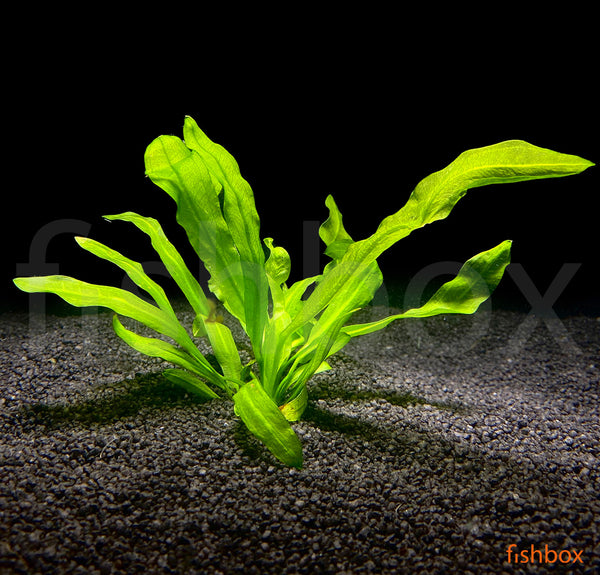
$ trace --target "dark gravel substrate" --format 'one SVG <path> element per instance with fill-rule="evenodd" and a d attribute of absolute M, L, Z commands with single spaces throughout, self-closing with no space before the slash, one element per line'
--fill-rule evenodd
<path fill-rule="evenodd" d="M 113 336 L 109 314 L 48 318 L 42 332 L 29 327 L 27 316 L 5 315 L 0 317 L 0 573 L 162 574 L 253 573 L 597 573 L 600 566 L 599 397 L 600 323 L 595 317 L 569 317 L 561 323 L 539 322 L 518 313 L 497 311 L 471 317 L 406 321 L 352 343 L 332 362 L 334 370 L 316 376 L 311 385 L 311 403 L 304 420 L 294 425 L 304 445 L 305 467 L 300 471 L 285 468 L 259 447 L 236 419 L 228 402 L 199 403 L 157 376 L 162 363 L 139 355 Z M 539 548 L 536 564 L 507 562 L 510 544 L 514 552 Z M 576 564 L 539 563 L 548 545 L 548 561 L 555 550 Z"/>

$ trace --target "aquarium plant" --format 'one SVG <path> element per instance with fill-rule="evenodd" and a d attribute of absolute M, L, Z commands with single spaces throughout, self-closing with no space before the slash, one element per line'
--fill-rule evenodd
<path fill-rule="evenodd" d="M 384 219 L 373 234 L 356 242 L 344 228 L 341 212 L 330 194 L 324 201 L 330 213 L 318 231 L 329 260 L 321 274 L 288 284 L 291 261 L 287 251 L 269 238 L 260 239 L 259 220 L 250 184 L 243 179 L 235 159 L 224 148 L 210 140 L 191 117 L 186 117 L 182 139 L 174 136 L 160 136 L 151 143 L 145 153 L 146 175 L 176 202 L 176 218 L 209 274 L 208 289 L 247 333 L 254 357 L 244 365 L 231 331 L 217 312 L 215 301 L 208 297 L 156 219 L 129 212 L 103 217 L 129 222 L 148 237 L 162 262 L 193 308 L 195 319 L 192 326 L 182 326 L 163 288 L 146 274 L 141 264 L 90 238 L 75 237 L 81 248 L 120 267 L 136 285 L 151 296 L 153 304 L 121 288 L 92 284 L 62 275 L 16 278 L 13 283 L 24 292 L 52 292 L 74 306 L 100 306 L 114 310 L 113 325 L 116 334 L 137 351 L 175 365 L 163 372 L 167 379 L 206 399 L 231 398 L 235 412 L 248 428 L 284 465 L 302 467 L 302 446 L 290 423 L 301 418 L 308 401 L 307 383 L 314 374 L 330 369 L 328 359 L 355 337 L 372 333 L 399 319 L 473 313 L 497 286 L 510 259 L 511 241 L 506 241 L 469 259 L 454 278 L 441 286 L 424 305 L 373 322 L 352 324 L 351 317 L 372 300 L 383 279 L 376 259 L 386 250 L 418 228 L 446 217 L 468 190 L 485 185 L 574 175 L 594 164 L 580 157 L 559 153 L 517 140 L 465 151 L 446 167 L 421 180 L 400 210 Z M 118 316 L 131 318 L 162 335 L 150 338 L 125 327 Z M 193 338 L 207 338 L 216 362 L 200 352 Z"/>

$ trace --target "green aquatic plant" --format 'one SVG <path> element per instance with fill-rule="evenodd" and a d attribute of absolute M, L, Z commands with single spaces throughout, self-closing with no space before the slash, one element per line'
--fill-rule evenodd
<path fill-rule="evenodd" d="M 254 358 L 244 366 L 231 331 L 216 314 L 217 310 L 155 219 L 128 212 L 104 218 L 130 222 L 145 234 L 195 312 L 195 321 L 187 329 L 180 323 L 163 289 L 143 271 L 141 264 L 90 238 L 75 238 L 82 248 L 120 267 L 134 283 L 150 295 L 156 306 L 121 288 L 86 283 L 63 275 L 14 279 L 16 286 L 26 292 L 52 292 L 74 306 L 100 306 L 114 310 L 113 324 L 116 334 L 140 353 L 162 359 L 178 367 L 163 371 L 168 379 L 205 398 L 230 397 L 235 411 L 248 428 L 284 464 L 302 467 L 302 446 L 290 423 L 300 418 L 308 402 L 307 381 L 316 373 L 329 369 L 328 358 L 343 348 L 353 337 L 371 333 L 401 318 L 420 318 L 449 313 L 472 314 L 497 286 L 510 259 L 510 240 L 468 259 L 455 278 L 443 285 L 423 306 L 368 323 L 350 324 L 350 317 L 372 300 L 383 279 L 376 260 L 383 252 L 418 228 L 446 217 L 467 190 L 484 185 L 574 175 L 594 164 L 577 156 L 563 154 L 515 140 L 466 151 L 445 168 L 421 180 L 401 209 L 383 220 L 373 235 L 355 242 L 345 229 L 341 214 L 331 194 L 324 200 L 330 215 L 318 230 L 329 260 L 322 273 L 287 285 L 291 267 L 289 253 L 270 238 L 260 239 L 258 217 L 251 188 L 242 177 L 235 159 L 221 146 L 212 142 L 189 116 L 185 119 L 183 140 L 173 136 L 160 136 L 151 143 L 145 153 L 146 173 L 152 181 L 170 195 L 177 204 L 176 218 L 210 275 L 208 289 L 240 323 L 250 339 Z M 132 318 L 171 340 L 143 336 L 124 327 L 118 316 Z M 206 337 L 219 366 L 207 360 L 195 344 L 192 337 Z"/>

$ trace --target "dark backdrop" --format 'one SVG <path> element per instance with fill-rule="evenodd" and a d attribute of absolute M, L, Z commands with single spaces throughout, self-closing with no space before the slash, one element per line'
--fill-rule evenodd
<path fill-rule="evenodd" d="M 249 59 L 239 52 L 221 61 L 217 71 L 207 69 L 203 60 L 179 74 L 148 66 L 147 57 L 90 54 L 85 62 L 61 58 L 60 49 L 38 54 L 20 68 L 6 110 L 2 295 L 3 309 L 26 309 L 29 300 L 10 281 L 16 274 L 63 273 L 91 281 L 121 284 L 122 273 L 79 248 L 72 239 L 74 232 L 87 234 L 142 262 L 157 260 L 144 236 L 129 224 L 103 222 L 101 215 L 130 210 L 158 218 L 195 271 L 199 270 L 183 233 L 174 222 L 174 202 L 144 176 L 144 148 L 159 134 L 180 135 L 185 114 L 193 116 L 211 139 L 225 146 L 237 159 L 243 175 L 253 187 L 261 220 L 261 236 L 271 236 L 292 253 L 293 279 L 315 271 L 315 242 L 307 232 L 328 215 L 323 200 L 331 192 L 341 209 L 348 232 L 357 240 L 373 232 L 382 218 L 398 210 L 421 178 L 447 165 L 463 150 L 515 138 L 598 162 L 598 111 L 594 74 L 585 60 L 573 67 L 574 53 L 557 48 L 554 61 L 530 70 L 495 61 L 485 73 L 468 60 L 438 52 L 418 61 L 387 46 L 366 55 L 352 50 L 310 56 L 300 51 L 277 58 L 277 49 Z M 508 238 L 513 239 L 513 259 L 529 276 L 542 295 L 567 263 L 581 264 L 572 280 L 562 286 L 555 307 L 594 313 L 598 309 L 597 270 L 598 229 L 596 200 L 599 177 L 597 166 L 580 176 L 474 189 L 459 203 L 448 219 L 415 232 L 379 260 L 387 279 L 401 284 L 429 263 L 463 260 Z M 527 308 L 529 296 L 509 276 L 497 293 L 496 302 Z M 548 73 L 563 59 L 572 63 L 566 78 Z"/>

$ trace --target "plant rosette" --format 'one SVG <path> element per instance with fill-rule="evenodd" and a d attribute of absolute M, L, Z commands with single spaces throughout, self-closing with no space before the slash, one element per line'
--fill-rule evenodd
<path fill-rule="evenodd" d="M 458 201 L 473 187 L 578 174 L 594 164 L 577 156 L 560 153 L 515 140 L 463 152 L 450 165 L 420 181 L 402 208 L 383 220 L 373 235 L 355 242 L 343 226 L 342 215 L 331 194 L 324 200 L 330 214 L 318 231 L 330 261 L 319 275 L 287 285 L 291 267 L 289 253 L 270 238 L 259 239 L 259 219 L 250 185 L 242 177 L 236 161 L 223 147 L 211 141 L 191 117 L 186 117 L 182 140 L 174 136 L 160 136 L 151 143 L 145 153 L 146 175 L 177 203 L 176 218 L 210 275 L 208 288 L 249 335 L 254 358 L 244 366 L 231 331 L 216 314 L 215 304 L 205 293 L 155 219 L 128 212 L 104 218 L 129 222 L 148 236 L 154 249 L 194 310 L 196 320 L 187 328 L 180 323 L 162 287 L 146 274 L 141 264 L 90 238 L 75 238 L 82 248 L 122 269 L 137 286 L 149 294 L 154 305 L 121 288 L 92 284 L 62 275 L 16 278 L 13 283 L 24 292 L 51 292 L 75 306 L 100 306 L 114 310 L 113 325 L 116 334 L 138 352 L 165 360 L 177 367 L 163 371 L 165 377 L 209 401 L 221 397 L 232 398 L 235 412 L 249 429 L 283 464 L 300 468 L 303 463 L 302 446 L 290 422 L 300 419 L 308 401 L 307 382 L 318 372 L 330 369 L 327 359 L 342 349 L 351 339 L 383 329 L 393 321 L 447 314 L 472 314 L 488 298 L 499 283 L 510 260 L 511 241 L 507 240 L 469 259 L 454 278 L 441 286 L 423 306 L 368 323 L 351 324 L 351 317 L 372 300 L 383 279 L 376 259 L 386 250 L 418 228 L 447 217 Z M 171 340 L 142 336 L 125 328 L 118 316 L 132 318 Z M 219 366 L 206 360 L 191 337 L 206 337 Z M 304 297 L 311 285 L 314 291 Z"/>

